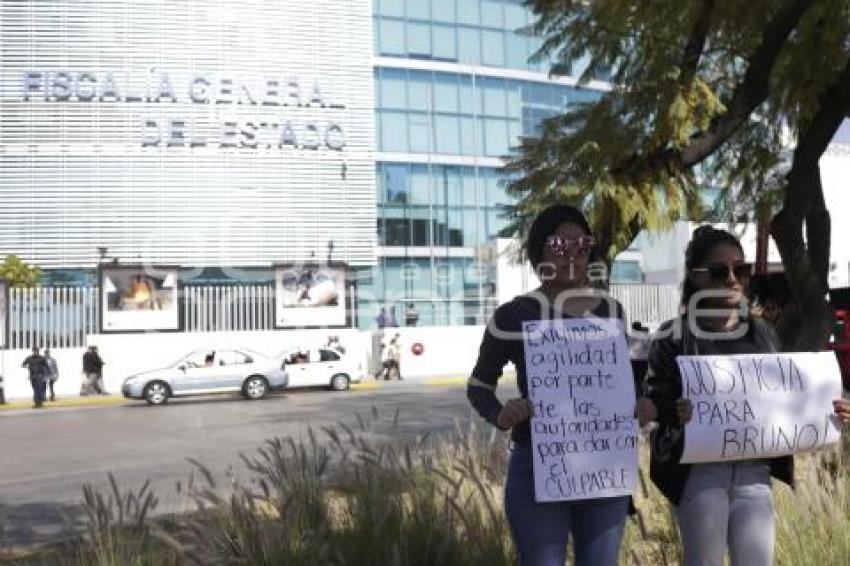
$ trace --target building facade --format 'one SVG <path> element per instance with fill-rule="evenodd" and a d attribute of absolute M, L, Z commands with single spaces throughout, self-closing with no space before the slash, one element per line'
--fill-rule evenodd
<path fill-rule="evenodd" d="M 382 307 L 395 307 L 398 322 L 412 303 L 420 325 L 481 324 L 497 305 L 494 240 L 507 221 L 502 208 L 510 203 L 502 160 L 523 136 L 535 136 L 543 119 L 599 97 L 607 83 L 598 80 L 579 87 L 576 78 L 584 69 L 578 60 L 570 77 L 549 78 L 549 61 L 529 62 L 540 40 L 516 31 L 532 21 L 520 0 L 289 0 L 111 2 L 107 5 L 79 0 L 0 3 L 0 256 L 14 253 L 45 270 L 45 282 L 92 282 L 99 261 L 179 265 L 194 282 L 264 281 L 272 264 L 331 260 L 348 264 L 356 284 L 354 299 L 356 325 L 368 328 Z M 640 262 L 626 253 L 614 267 L 615 280 L 641 282 Z"/>

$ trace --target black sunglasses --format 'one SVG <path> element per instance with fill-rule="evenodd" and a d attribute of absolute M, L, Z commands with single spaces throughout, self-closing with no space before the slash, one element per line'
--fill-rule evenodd
<path fill-rule="evenodd" d="M 714 263 L 701 267 L 690 270 L 695 273 L 707 273 L 712 280 L 719 282 L 727 281 L 731 272 L 734 276 L 737 281 L 750 278 L 752 273 L 752 265 L 747 263 L 742 263 L 734 265 L 729 265 L 721 263 Z"/>

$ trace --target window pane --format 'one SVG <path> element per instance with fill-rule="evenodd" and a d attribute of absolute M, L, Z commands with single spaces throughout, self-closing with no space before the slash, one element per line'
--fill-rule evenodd
<path fill-rule="evenodd" d="M 488 238 L 493 238 L 498 237 L 499 232 L 509 224 L 509 220 L 503 217 L 503 211 L 496 209 L 490 209 L 488 212 L 488 227 L 487 225 Z"/>
<path fill-rule="evenodd" d="M 461 148 L 461 154 L 466 155 L 476 155 L 475 123 L 472 117 L 461 116 L 459 120 L 460 124 Z"/>
<path fill-rule="evenodd" d="M 430 111 L 431 107 L 430 95 L 431 91 L 432 76 L 430 72 L 410 71 L 408 82 L 408 108 L 411 110 L 416 110 L 425 112 Z"/>
<path fill-rule="evenodd" d="M 460 113 L 473 114 L 477 112 L 474 95 L 472 79 L 465 76 L 460 77 L 459 85 L 460 93 L 459 92 Z"/>
<path fill-rule="evenodd" d="M 507 107 L 506 116 L 517 119 L 521 118 L 522 103 L 520 89 L 520 83 L 516 81 L 512 81 L 508 80 L 505 84 L 507 99 Z"/>
<path fill-rule="evenodd" d="M 443 73 L 436 73 L 434 79 L 434 110 L 440 112 L 457 113 L 459 109 L 457 76 Z"/>
<path fill-rule="evenodd" d="M 407 106 L 405 94 L 406 82 L 406 74 L 405 70 L 387 69 L 380 70 L 380 101 L 382 108 L 405 109 Z"/>
<path fill-rule="evenodd" d="M 386 186 L 386 201 L 389 203 L 407 203 L 409 198 L 409 174 L 407 165 L 391 164 L 386 164 L 384 167 L 384 182 Z"/>
<path fill-rule="evenodd" d="M 612 266 L 611 277 L 611 282 L 630 283 L 640 283 L 642 280 L 642 273 L 639 262 L 635 261 L 615 261 Z"/>
<path fill-rule="evenodd" d="M 443 60 L 456 61 L 458 57 L 455 30 L 455 26 L 434 25 L 432 29 L 434 42 L 433 51 L 433 58 Z"/>
<path fill-rule="evenodd" d="M 522 134 L 522 125 L 521 120 L 515 119 L 508 121 L 509 148 L 512 150 L 516 148 L 520 145 L 520 138 Z"/>
<path fill-rule="evenodd" d="M 495 116 L 502 117 L 507 115 L 507 102 L 505 88 L 505 81 L 501 79 L 482 79 L 481 84 L 483 95 L 483 113 L 490 116 Z"/>
<path fill-rule="evenodd" d="M 379 23 L 380 45 L 380 53 L 386 55 L 402 55 L 406 54 L 404 30 L 404 24 L 402 21 L 381 19 Z"/>
<path fill-rule="evenodd" d="M 458 27 L 458 61 L 469 64 L 481 64 L 481 43 L 480 30 L 476 28 Z"/>
<path fill-rule="evenodd" d="M 457 5 L 458 11 L 458 22 L 476 26 L 480 24 L 480 19 L 479 0 L 460 0 Z"/>
<path fill-rule="evenodd" d="M 495 66 L 505 66 L 504 47 L 504 32 L 498 31 L 482 30 L 482 53 L 483 51 L 482 63 L 486 65 Z"/>
<path fill-rule="evenodd" d="M 481 17 L 483 26 L 503 29 L 504 24 L 503 15 L 503 4 L 502 0 L 481 0 Z"/>
<path fill-rule="evenodd" d="M 431 200 L 431 177 L 427 165 L 412 165 L 410 172 L 410 198 L 409 202 L 412 204 L 430 204 Z"/>
<path fill-rule="evenodd" d="M 525 26 L 526 24 L 527 11 L 521 4 L 520 0 L 506 0 L 504 7 L 505 29 L 510 30 L 516 30 Z"/>
<path fill-rule="evenodd" d="M 432 17 L 434 21 L 441 22 L 453 23 L 456 21 L 455 12 L 455 0 L 432 0 Z M 470 1 L 468 0 L 460 0 L 462 4 Z"/>
<path fill-rule="evenodd" d="M 460 206 L 463 204 L 462 197 L 460 173 L 459 168 L 450 166 L 445 166 L 434 172 L 438 175 L 435 177 L 437 191 L 442 193 L 446 203 L 450 206 Z"/>
<path fill-rule="evenodd" d="M 430 2 L 421 0 L 407 0 L 407 17 L 410 19 L 415 19 L 430 20 Z"/>
<path fill-rule="evenodd" d="M 384 15 L 389 15 L 393 16 L 404 17 L 404 0 L 380 0 L 380 13 Z"/>
<path fill-rule="evenodd" d="M 437 115 L 435 119 L 436 130 L 435 137 L 437 144 L 437 153 L 449 154 L 456 155 L 460 153 L 460 126 L 456 116 Z"/>
<path fill-rule="evenodd" d="M 484 120 L 485 130 L 485 155 L 497 157 L 506 155 L 508 152 L 508 137 L 506 123 L 504 119 L 498 119 L 488 118 Z"/>
<path fill-rule="evenodd" d="M 385 174 L 385 168 L 383 164 L 379 163 L 376 166 L 376 198 L 379 205 L 383 204 L 386 200 L 387 186 Z"/>
<path fill-rule="evenodd" d="M 427 114 L 411 113 L 409 117 L 410 145 L 410 151 L 417 153 L 430 153 L 432 149 L 431 142 L 431 135 L 430 118 Z"/>
<path fill-rule="evenodd" d="M 384 151 L 395 151 L 404 152 L 408 151 L 408 141 L 407 118 L 406 113 L 387 111 L 383 111 L 381 117 L 381 149 Z"/>
<path fill-rule="evenodd" d="M 510 31 L 505 32 L 506 42 L 506 46 L 507 66 L 511 68 L 521 69 L 525 69 L 529 67 L 527 62 L 528 54 L 528 41 L 527 37 L 518 34 L 515 32 Z"/>
<path fill-rule="evenodd" d="M 430 25 L 419 23 L 408 23 L 407 28 L 408 50 L 409 55 L 430 58 L 431 56 L 431 48 Z"/>
<path fill-rule="evenodd" d="M 477 205 L 484 205 L 483 201 L 477 199 L 476 190 L 477 180 L 475 170 L 474 168 L 466 168 L 463 170 L 462 181 L 463 202 L 468 205 L 470 204 Z"/>

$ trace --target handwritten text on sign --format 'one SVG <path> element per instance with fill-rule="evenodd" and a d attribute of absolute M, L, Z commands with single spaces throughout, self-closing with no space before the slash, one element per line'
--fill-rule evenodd
<path fill-rule="evenodd" d="M 536 500 L 540 502 L 572 500 L 630 495 L 636 485 L 638 460 L 638 425 L 634 418 L 635 396 L 631 366 L 621 321 L 596 319 L 526 321 L 523 327 L 529 397 L 533 404 L 532 433 Z"/>
<path fill-rule="evenodd" d="M 841 397 L 841 379 L 835 356 L 832 352 L 810 353 L 711 356 L 678 356 L 677 361 L 682 379 L 683 395 L 693 403 L 693 415 L 685 430 L 685 446 L 681 461 L 686 463 L 709 462 L 772 457 L 815 450 L 838 441 L 839 431 L 833 418 L 832 401 Z"/>

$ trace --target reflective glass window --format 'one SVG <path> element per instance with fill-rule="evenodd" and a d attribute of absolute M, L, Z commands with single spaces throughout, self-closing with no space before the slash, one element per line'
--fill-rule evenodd
<path fill-rule="evenodd" d="M 431 24 L 408 22 L 407 29 L 407 45 L 408 53 L 412 56 L 418 56 L 428 58 L 432 56 L 431 43 Z"/>
<path fill-rule="evenodd" d="M 394 203 L 407 204 L 409 196 L 409 167 L 405 164 L 385 164 L 383 167 L 383 181 L 386 187 L 385 201 L 389 203 Z"/>
<path fill-rule="evenodd" d="M 457 116 L 437 115 L 435 118 L 435 139 L 437 152 L 443 154 L 460 154 L 460 138 L 459 121 Z"/>
<path fill-rule="evenodd" d="M 410 151 L 416 153 L 430 153 L 432 150 L 431 135 L 431 119 L 429 115 L 424 113 L 409 113 L 409 143 Z"/>
<path fill-rule="evenodd" d="M 476 26 L 480 25 L 480 11 L 479 0 L 459 0 L 457 6 L 457 12 L 458 22 L 461 23 Z"/>
<path fill-rule="evenodd" d="M 495 31 L 483 29 L 481 33 L 482 35 L 482 62 L 484 65 L 505 67 L 504 42 L 504 31 Z"/>
<path fill-rule="evenodd" d="M 438 22 L 453 23 L 456 21 L 456 15 L 455 11 L 456 7 L 456 0 L 432 0 L 432 16 L 433 20 Z M 460 0 L 461 3 L 467 3 L 469 0 Z"/>
<path fill-rule="evenodd" d="M 506 30 L 512 31 L 524 27 L 527 23 L 527 18 L 528 12 L 522 5 L 521 0 L 506 0 L 504 3 L 504 26 Z"/>
<path fill-rule="evenodd" d="M 506 53 L 506 65 L 511 68 L 523 69 L 528 67 L 528 38 L 513 31 L 505 31 Z"/>
<path fill-rule="evenodd" d="M 427 165 L 417 164 L 413 164 L 410 170 L 410 193 L 411 197 L 409 201 L 412 204 L 422 204 L 426 205 L 430 204 L 432 200 L 431 191 L 431 174 Z"/>
<path fill-rule="evenodd" d="M 488 27 L 498 28 L 502 29 L 504 25 L 503 10 L 503 0 L 481 0 L 481 22 L 483 26 Z"/>
<path fill-rule="evenodd" d="M 507 114 L 507 99 L 505 89 L 505 81 L 501 79 L 484 78 L 479 81 L 483 95 L 483 106 L 482 113 L 491 116 L 497 116 L 502 117 Z"/>
<path fill-rule="evenodd" d="M 436 59 L 450 61 L 457 61 L 458 57 L 458 53 L 456 37 L 456 30 L 455 26 L 433 25 L 433 58 Z"/>
<path fill-rule="evenodd" d="M 403 21 L 386 19 L 379 19 L 379 32 L 380 53 L 386 55 L 406 55 L 404 27 Z"/>
<path fill-rule="evenodd" d="M 471 117 L 463 116 L 459 118 L 460 134 L 460 153 L 463 155 L 475 155 L 477 146 L 475 132 L 475 120 Z"/>
<path fill-rule="evenodd" d="M 404 17 L 404 6 L 405 0 L 380 0 L 379 8 L 379 12 L 384 15 Z"/>
<path fill-rule="evenodd" d="M 431 100 L 432 74 L 430 72 L 416 71 L 410 71 L 409 75 L 408 90 L 408 107 L 410 110 L 425 111 L 430 111 L 432 107 Z"/>
<path fill-rule="evenodd" d="M 382 108 L 403 109 L 407 109 L 406 92 L 406 71 L 394 69 L 385 69 L 380 70 L 380 103 Z"/>
<path fill-rule="evenodd" d="M 459 111 L 458 90 L 458 76 L 444 73 L 436 73 L 434 76 L 434 109 L 438 112 L 446 112 L 455 113 Z"/>
<path fill-rule="evenodd" d="M 430 8 L 431 2 L 422 0 L 407 0 L 406 4 L 407 6 L 407 17 L 410 19 L 415 19 L 430 20 Z"/>
<path fill-rule="evenodd" d="M 458 38 L 458 60 L 463 63 L 476 65 L 481 63 L 481 31 L 477 28 L 460 26 L 457 28 Z"/>
<path fill-rule="evenodd" d="M 408 138 L 407 117 L 404 112 L 383 111 L 381 115 L 381 149 L 384 151 L 393 151 L 404 152 L 408 151 Z"/>

